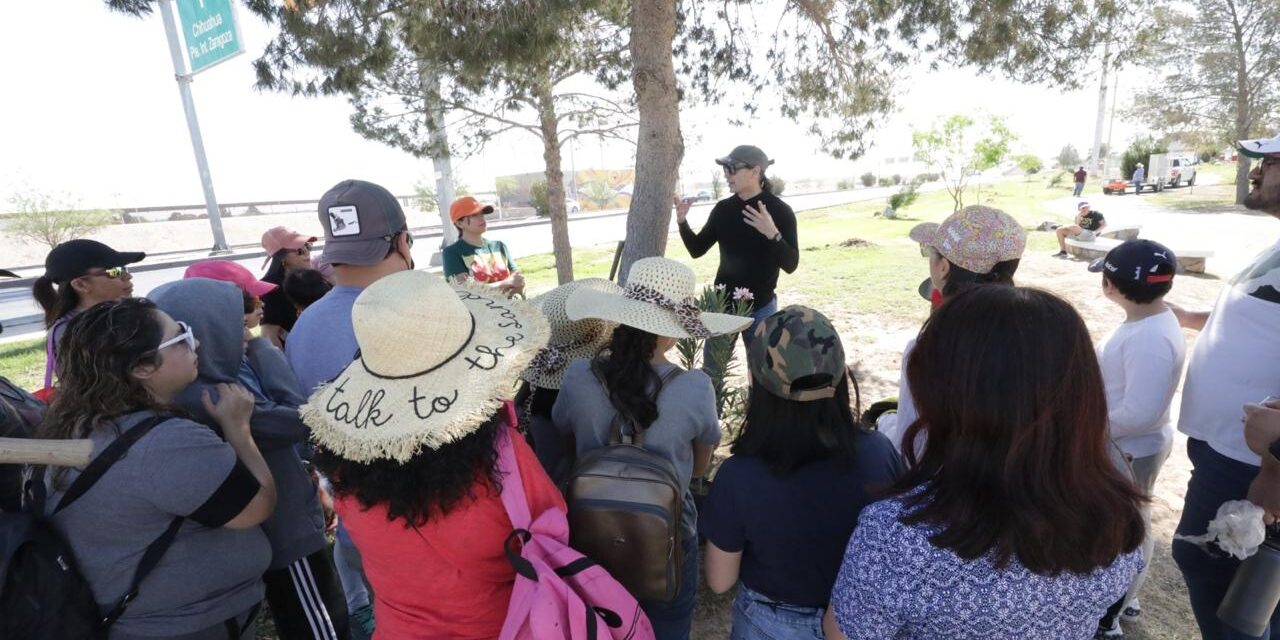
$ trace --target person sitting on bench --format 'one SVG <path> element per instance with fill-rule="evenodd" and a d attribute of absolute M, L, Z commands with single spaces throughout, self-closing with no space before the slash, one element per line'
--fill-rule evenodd
<path fill-rule="evenodd" d="M 1092 210 L 1087 201 L 1079 201 L 1078 209 L 1074 224 L 1057 228 L 1056 234 L 1060 250 L 1053 256 L 1062 258 L 1068 256 L 1066 241 L 1067 237 L 1083 242 L 1091 242 L 1095 240 L 1098 234 L 1106 225 L 1104 216 L 1099 212 Z"/>

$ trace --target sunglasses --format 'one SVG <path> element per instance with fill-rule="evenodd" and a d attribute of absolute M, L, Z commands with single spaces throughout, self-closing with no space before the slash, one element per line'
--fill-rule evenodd
<path fill-rule="evenodd" d="M 295 255 L 306 255 L 312 252 L 313 248 L 309 242 L 294 250 Z"/>
<path fill-rule="evenodd" d="M 732 175 L 732 174 L 742 170 L 751 168 L 750 165 L 743 163 L 733 163 L 735 164 L 723 165 L 723 170 L 726 175 Z"/>
<path fill-rule="evenodd" d="M 156 349 L 158 351 L 182 342 L 186 343 L 188 349 L 194 352 L 196 348 L 194 332 L 191 326 L 181 321 L 176 322 L 182 332 L 170 339 L 162 342 Z"/>
<path fill-rule="evenodd" d="M 128 268 L 124 266 L 119 266 L 115 267 L 103 269 L 96 273 L 92 272 L 85 274 L 91 276 L 104 276 L 110 279 L 119 279 L 129 273 Z"/>

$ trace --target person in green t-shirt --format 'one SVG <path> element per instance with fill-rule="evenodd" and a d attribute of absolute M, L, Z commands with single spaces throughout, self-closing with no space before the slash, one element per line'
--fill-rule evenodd
<path fill-rule="evenodd" d="M 509 296 L 524 293 L 524 279 L 504 242 L 484 240 L 483 234 L 487 227 L 486 215 L 494 210 L 492 205 L 482 204 L 472 196 L 464 196 L 454 201 L 450 208 L 450 218 L 460 235 L 460 239 L 443 250 L 443 270 L 446 278 L 458 283 L 473 280 L 499 289 Z"/>

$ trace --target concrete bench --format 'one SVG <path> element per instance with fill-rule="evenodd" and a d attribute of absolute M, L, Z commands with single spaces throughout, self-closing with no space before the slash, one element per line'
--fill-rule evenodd
<path fill-rule="evenodd" d="M 1069 253 L 1082 259 L 1090 261 L 1104 256 L 1123 241 L 1103 235 L 1090 242 L 1079 241 L 1072 238 L 1067 238 L 1066 243 Z M 1213 250 L 1200 250 L 1170 246 L 1178 259 L 1178 273 L 1204 273 L 1206 259 L 1214 255 Z"/>
<path fill-rule="evenodd" d="M 1140 224 L 1107 226 L 1098 234 L 1099 237 L 1117 239 L 1123 241 L 1137 239 L 1142 228 Z"/>

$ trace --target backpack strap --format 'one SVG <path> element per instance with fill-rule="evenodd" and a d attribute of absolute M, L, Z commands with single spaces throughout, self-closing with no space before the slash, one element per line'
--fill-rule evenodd
<path fill-rule="evenodd" d="M 593 362 L 591 368 L 592 372 L 600 383 L 615 411 L 615 415 L 611 422 L 609 440 L 610 444 L 617 444 L 622 443 L 642 446 L 644 442 L 644 429 L 638 427 L 635 419 L 612 402 L 612 398 L 604 378 Z M 649 396 L 655 403 L 670 382 L 687 372 L 677 365 L 661 376 L 657 387 Z M 629 432 L 623 427 L 630 426 Z"/>
<path fill-rule="evenodd" d="M 106 472 L 116 462 L 139 440 L 156 426 L 169 419 L 169 416 L 154 416 L 141 422 L 119 436 L 88 464 L 72 483 L 55 508 L 54 514 L 67 507 L 86 493 Z"/>
<path fill-rule="evenodd" d="M 168 420 L 170 416 L 152 416 L 124 432 L 86 466 L 72 483 L 54 510 L 55 514 L 82 496 L 138 441 L 155 427 Z M 161 558 L 174 541 L 185 518 L 177 515 L 170 523 L 167 529 L 147 546 L 132 579 L 129 588 L 120 600 L 101 620 L 100 628 L 104 630 L 113 625 L 137 596 L 141 582 L 158 564 Z"/>
<path fill-rule="evenodd" d="M 498 470 L 502 478 L 501 499 L 514 528 L 521 529 L 528 527 L 533 522 L 519 470 L 519 466 L 511 439 L 513 425 L 507 423 L 500 430 L 494 444 L 498 453 Z"/>
<path fill-rule="evenodd" d="M 173 519 L 168 527 L 162 534 L 146 547 L 142 558 L 135 572 L 127 592 L 116 605 L 103 618 L 100 624 L 100 628 L 105 630 L 114 624 L 125 612 L 128 607 L 138 595 L 140 585 L 145 578 L 158 564 L 161 558 L 165 554 L 176 538 L 185 519 L 180 515 Z"/>

